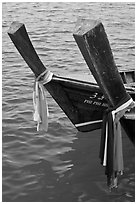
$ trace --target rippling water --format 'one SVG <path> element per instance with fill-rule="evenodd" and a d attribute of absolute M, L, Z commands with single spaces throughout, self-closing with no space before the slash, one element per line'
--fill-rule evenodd
<path fill-rule="evenodd" d="M 54 101 L 48 93 L 48 99 L 50 115 L 49 120 L 49 129 L 47 133 L 37 133 L 35 125 L 32 119 L 32 114 L 33 110 L 32 103 L 32 94 L 34 77 L 31 71 L 19 55 L 8 36 L 7 31 L 12 21 L 19 21 L 25 24 L 35 48 L 44 64 L 48 66 L 52 72 L 61 75 L 65 75 L 74 74 L 80 76 L 89 72 L 85 63 L 72 36 L 75 24 L 79 17 L 94 19 L 101 19 L 105 27 L 114 55 L 116 63 L 119 69 L 134 69 L 135 45 L 134 46 L 135 36 L 135 21 L 134 17 L 135 13 L 135 7 L 134 3 L 98 3 L 88 2 L 66 3 L 52 2 L 38 3 L 40 2 L 28 3 L 8 2 L 3 4 L 2 35 L 2 76 L 3 91 L 2 95 L 3 99 L 2 114 L 3 124 L 3 201 L 8 201 L 12 202 L 17 201 L 40 201 L 44 202 L 49 201 L 112 201 L 134 201 L 134 191 L 135 185 L 134 172 L 134 147 L 124 133 L 123 139 L 124 153 L 125 173 L 120 179 L 119 188 L 113 192 L 109 192 L 106 186 L 106 178 L 98 157 L 100 137 L 100 130 L 95 131 L 88 133 L 78 133 L 65 115 Z"/>

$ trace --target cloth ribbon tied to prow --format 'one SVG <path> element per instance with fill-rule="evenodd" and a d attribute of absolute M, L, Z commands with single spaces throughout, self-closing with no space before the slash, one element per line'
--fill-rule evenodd
<path fill-rule="evenodd" d="M 104 115 L 103 122 L 102 132 L 101 139 L 100 150 L 100 154 L 101 164 L 106 167 L 106 169 L 105 173 L 107 176 L 107 180 L 108 186 L 110 190 L 113 188 L 117 188 L 117 181 L 118 175 L 122 175 L 123 173 L 124 168 L 123 161 L 122 140 L 121 129 L 120 118 L 124 116 L 125 113 L 134 107 L 134 102 L 131 97 L 130 100 L 128 97 L 128 100 L 127 100 L 120 105 L 112 109 L 108 109 Z"/>
<path fill-rule="evenodd" d="M 34 84 L 33 99 L 34 111 L 33 118 L 36 123 L 37 121 L 37 131 L 42 130 L 48 131 L 48 115 L 49 117 L 48 106 L 46 96 L 46 89 L 44 88 L 44 84 L 46 84 L 51 81 L 53 75 L 54 74 L 49 71 L 45 70 L 44 72 L 39 75 L 36 79 Z"/>

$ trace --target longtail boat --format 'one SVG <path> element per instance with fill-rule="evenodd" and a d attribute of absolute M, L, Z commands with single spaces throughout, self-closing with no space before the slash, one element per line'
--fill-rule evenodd
<path fill-rule="evenodd" d="M 96 81 L 97 82 L 90 82 L 69 78 L 57 76 L 50 72 L 43 64 L 39 58 L 31 42 L 26 30 L 25 25 L 17 22 L 13 22 L 8 32 L 9 35 L 14 44 L 26 62 L 34 73 L 36 78 L 35 89 L 35 111 L 40 113 L 46 122 L 44 117 L 46 112 L 39 108 L 43 106 L 46 109 L 42 102 L 44 95 L 45 87 L 51 95 L 62 109 L 71 121 L 79 131 L 84 132 L 102 128 L 100 147 L 100 154 L 101 164 L 106 167 L 105 173 L 107 176 L 107 182 L 110 189 L 117 188 L 118 181 L 117 183 L 118 176 L 123 174 L 124 167 L 123 162 L 122 141 L 121 124 L 131 141 L 134 143 L 135 141 L 135 78 L 134 70 L 119 72 L 116 66 L 106 33 L 103 25 L 100 21 L 92 21 L 83 20 L 77 23 L 76 29 L 73 35 L 78 46 L 90 70 Z M 38 123 L 37 130 L 39 130 L 39 125 L 41 121 L 40 115 L 35 114 Z M 40 96 L 42 96 L 40 101 Z"/>
<path fill-rule="evenodd" d="M 135 101 L 135 74 L 133 70 L 118 72 L 117 68 L 115 64 L 109 43 L 102 23 L 95 21 L 90 21 L 90 23 L 86 21 L 82 22 L 79 22 L 83 25 L 77 25 L 75 33 L 73 34 L 75 39 L 82 54 L 93 75 L 97 82 L 91 82 L 70 78 L 63 77 L 59 76 L 53 74 L 52 79 L 47 83 L 44 86 L 68 117 L 70 120 L 79 131 L 84 132 L 93 130 L 98 129 L 102 127 L 102 121 L 104 113 L 109 106 L 113 107 L 119 103 L 128 93 Z M 24 24 L 17 22 L 13 22 L 10 27 L 8 33 L 15 46 L 18 50 L 28 65 L 34 73 L 36 77 L 40 76 L 43 72 L 48 71 L 41 61 L 36 52 L 31 42 L 27 32 Z M 134 143 L 135 133 L 135 125 L 134 108 L 124 115 L 121 119 L 122 126 L 123 126 L 132 142 Z"/>

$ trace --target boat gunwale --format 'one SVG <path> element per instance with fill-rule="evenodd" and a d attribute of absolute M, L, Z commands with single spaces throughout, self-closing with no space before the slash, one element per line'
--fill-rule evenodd
<path fill-rule="evenodd" d="M 74 78 L 64 77 L 56 75 L 53 75 L 52 81 L 63 83 L 68 84 L 76 86 L 80 88 L 81 86 L 84 90 L 84 88 L 89 89 L 89 91 L 91 91 L 90 89 L 93 88 L 100 92 L 101 93 L 102 93 L 100 88 L 97 83 L 89 82 L 83 80 L 79 80 Z M 129 94 L 130 92 L 131 94 L 135 93 L 135 87 L 133 87 L 133 83 L 132 82 L 130 86 L 130 82 L 129 84 L 124 84 L 125 87 Z"/>

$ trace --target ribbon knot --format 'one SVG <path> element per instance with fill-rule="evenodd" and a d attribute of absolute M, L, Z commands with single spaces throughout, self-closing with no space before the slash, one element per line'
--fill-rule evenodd
<path fill-rule="evenodd" d="M 122 175 L 123 173 L 124 168 L 123 161 L 122 140 L 120 118 L 124 116 L 124 114 L 132 108 L 133 108 L 134 104 L 134 103 L 131 97 L 129 100 L 125 102 L 121 105 L 114 109 L 108 109 L 105 113 L 103 119 L 103 124 L 101 138 L 100 150 L 100 154 L 101 164 L 106 167 L 105 175 L 106 173 L 108 180 L 108 185 L 110 188 L 116 188 L 117 186 L 117 179 L 118 175 Z"/>
<path fill-rule="evenodd" d="M 54 74 L 49 71 L 45 70 L 44 72 L 39 75 L 36 79 L 34 84 L 33 99 L 34 111 L 33 118 L 36 123 L 37 121 L 37 131 L 42 130 L 48 131 L 48 118 L 49 114 L 47 101 L 46 96 L 46 89 L 44 88 L 44 84 L 46 84 L 51 81 L 53 75 Z"/>

